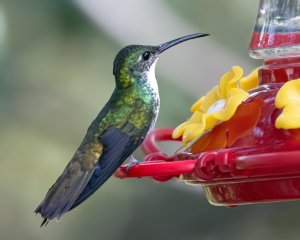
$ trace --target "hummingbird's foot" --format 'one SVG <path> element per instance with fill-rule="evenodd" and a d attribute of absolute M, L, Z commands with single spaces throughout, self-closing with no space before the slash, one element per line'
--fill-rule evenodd
<path fill-rule="evenodd" d="M 138 160 L 133 157 L 133 156 L 132 154 L 129 158 L 129 162 L 126 168 L 125 172 L 128 173 L 129 171 L 132 167 L 141 163 L 142 162 Z"/>

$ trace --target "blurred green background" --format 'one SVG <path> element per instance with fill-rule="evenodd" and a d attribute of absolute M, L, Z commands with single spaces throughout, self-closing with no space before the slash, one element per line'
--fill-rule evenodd
<path fill-rule="evenodd" d="M 184 185 L 175 181 L 162 184 L 146 179 L 123 180 L 112 178 L 97 192 L 82 205 L 66 215 L 59 223 L 51 222 L 46 228 L 40 229 L 41 217 L 34 216 L 33 212 L 47 190 L 60 174 L 80 142 L 88 126 L 108 99 L 114 87 L 112 72 L 112 62 L 119 49 L 128 44 L 158 44 L 189 33 L 198 32 L 210 32 L 211 37 L 191 41 L 176 47 L 164 54 L 159 60 L 156 73 L 161 93 L 161 110 L 157 127 L 174 127 L 187 118 L 189 106 L 206 91 L 218 83 L 219 77 L 233 65 L 241 65 L 247 73 L 262 62 L 248 58 L 247 49 L 257 11 L 258 1 L 228 0 L 224 1 L 198 0 L 185 1 L 175 0 L 78 0 L 74 1 L 2 0 L 0 4 L 0 188 L 0 239 L 132 239 L 200 239 L 204 240 L 225 239 L 299 239 L 300 202 L 242 206 L 232 209 L 210 206 L 199 188 Z M 141 152 L 137 151 L 136 158 L 142 158 Z"/>

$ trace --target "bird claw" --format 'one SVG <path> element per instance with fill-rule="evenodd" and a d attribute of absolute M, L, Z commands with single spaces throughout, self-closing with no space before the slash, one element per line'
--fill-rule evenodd
<path fill-rule="evenodd" d="M 127 166 L 125 171 L 126 173 L 127 175 L 129 171 L 132 167 L 141 163 L 142 162 L 136 159 L 131 155 L 129 158 L 129 162 Z"/>

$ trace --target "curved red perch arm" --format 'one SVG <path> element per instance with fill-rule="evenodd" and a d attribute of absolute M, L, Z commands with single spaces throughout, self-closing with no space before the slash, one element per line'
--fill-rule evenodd
<path fill-rule="evenodd" d="M 145 155 L 157 152 L 162 152 L 162 150 L 158 147 L 157 142 L 164 141 L 174 141 L 174 139 L 172 137 L 173 128 L 164 128 L 160 129 L 155 129 L 153 130 L 148 134 L 147 135 L 141 147 L 142 147 L 143 151 L 144 151 Z M 175 141 L 181 141 L 181 138 L 180 138 Z"/>

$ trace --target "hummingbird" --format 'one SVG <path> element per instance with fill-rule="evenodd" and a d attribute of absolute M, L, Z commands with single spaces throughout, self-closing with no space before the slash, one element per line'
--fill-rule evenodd
<path fill-rule="evenodd" d="M 157 82 L 155 76 L 155 65 L 161 53 L 170 48 L 182 42 L 193 39 L 210 35 L 205 33 L 197 33 L 178 38 L 156 46 L 138 45 L 129 45 L 120 50 L 116 56 L 113 65 L 113 74 L 115 78 L 115 88 L 109 100 L 88 128 L 87 132 L 80 145 L 62 173 L 57 180 L 48 191 L 44 199 L 39 205 L 35 211 L 36 214 L 40 214 L 44 219 L 41 226 L 45 225 L 51 220 L 60 217 L 67 212 L 73 209 L 84 201 L 96 191 L 117 169 L 125 160 L 131 157 L 133 152 L 140 146 L 143 141 L 146 134 L 154 127 L 159 111 L 160 101 Z"/>

